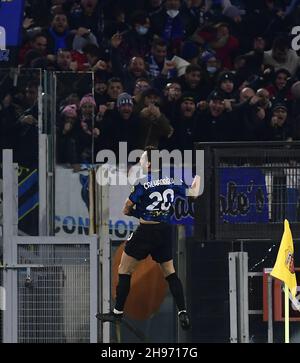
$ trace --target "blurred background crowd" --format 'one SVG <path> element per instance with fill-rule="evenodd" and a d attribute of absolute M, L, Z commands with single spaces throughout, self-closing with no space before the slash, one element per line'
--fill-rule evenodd
<path fill-rule="evenodd" d="M 292 29 L 300 24 L 300 0 L 63 0 L 26 0 L 21 42 L 15 66 L 20 71 L 30 69 L 58 72 L 72 72 L 72 77 L 57 85 L 56 136 L 57 158 L 58 163 L 90 163 L 101 149 L 109 149 L 118 152 L 119 142 L 127 142 L 128 152 L 151 145 L 170 150 L 192 150 L 194 142 L 245 141 L 291 141 L 300 139 L 300 57 L 292 46 Z M 34 71 L 20 86 L 4 71 L 0 78 L 0 98 L 1 148 L 13 148 L 18 161 L 26 165 L 33 165 L 37 162 L 38 106 L 39 80 Z M 85 76 L 87 72 L 92 74 L 92 88 L 86 87 Z"/>

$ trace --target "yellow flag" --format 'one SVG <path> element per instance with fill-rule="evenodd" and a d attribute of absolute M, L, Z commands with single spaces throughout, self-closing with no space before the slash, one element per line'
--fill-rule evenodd
<path fill-rule="evenodd" d="M 296 294 L 297 284 L 296 277 L 294 267 L 294 249 L 292 236 L 288 220 L 284 220 L 284 231 L 281 242 L 275 265 L 271 273 L 272 276 L 286 283 L 294 298 Z"/>

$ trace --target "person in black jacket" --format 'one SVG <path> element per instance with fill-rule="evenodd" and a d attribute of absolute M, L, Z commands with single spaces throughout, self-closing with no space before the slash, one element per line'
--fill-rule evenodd
<path fill-rule="evenodd" d="M 292 129 L 290 121 L 288 117 L 288 110 L 287 105 L 283 102 L 277 102 L 272 108 L 271 118 L 269 121 L 265 139 L 271 141 L 292 141 Z"/>
<path fill-rule="evenodd" d="M 232 102 L 237 102 L 238 100 L 238 94 L 235 88 L 235 83 L 236 81 L 235 74 L 232 72 L 225 71 L 221 73 L 220 74 L 217 81 L 217 85 L 216 89 L 221 96 L 225 99 L 232 100 Z"/>
<path fill-rule="evenodd" d="M 208 100 L 208 108 L 200 113 L 195 132 L 195 136 L 198 141 L 211 142 L 215 142 L 230 141 L 236 139 L 235 134 L 235 123 L 232 117 L 230 106 L 230 102 L 225 102 L 223 97 L 218 91 L 214 91 L 210 96 Z"/>
<path fill-rule="evenodd" d="M 181 0 L 166 0 L 163 8 L 158 12 L 154 14 L 151 18 L 151 28 L 154 34 L 160 37 L 169 44 L 169 49 L 172 54 L 180 54 L 180 50 L 182 43 L 185 39 L 193 34 L 197 27 L 197 23 L 192 15 L 185 9 L 181 5 Z"/>
<path fill-rule="evenodd" d="M 184 93 L 193 93 L 194 96 L 197 102 L 198 102 L 207 98 L 208 94 L 208 89 L 204 79 L 203 78 L 203 72 L 200 66 L 196 65 L 189 65 L 186 69 L 185 74 L 179 78 L 179 82 L 181 86 L 183 94 Z"/>
<path fill-rule="evenodd" d="M 195 130 L 197 126 L 198 118 L 198 114 L 195 99 L 193 94 L 186 93 L 181 96 L 179 103 L 179 111 L 177 115 L 173 121 L 174 133 L 170 140 L 167 148 L 171 150 L 178 149 L 183 152 L 185 150 L 193 150 L 194 143 L 197 139 Z"/>
<path fill-rule="evenodd" d="M 100 132 L 100 149 L 104 150 L 105 149 L 112 150 L 116 156 L 116 160 L 119 160 L 119 142 L 127 142 L 127 149 L 128 153 L 133 150 L 136 149 L 139 120 L 137 116 L 133 114 L 133 101 L 132 96 L 127 93 L 122 93 L 118 96 L 116 109 L 106 112 L 101 123 Z"/>
<path fill-rule="evenodd" d="M 143 58 L 139 56 L 131 58 L 128 67 L 124 67 L 121 57 L 122 57 L 120 50 L 118 49 L 122 41 L 122 36 L 117 33 L 111 39 L 111 43 L 112 47 L 111 52 L 111 56 L 112 70 L 113 74 L 121 79 L 124 86 L 124 90 L 129 93 L 133 94 L 135 83 L 138 78 L 143 77 L 147 78 L 146 66 Z"/>
<path fill-rule="evenodd" d="M 150 29 L 150 19 L 147 13 L 143 11 L 138 11 L 133 13 L 131 22 L 132 28 L 128 31 L 123 33 L 123 41 L 120 47 L 122 58 L 127 64 L 132 57 L 141 57 L 145 60 L 150 54 L 152 35 Z"/>

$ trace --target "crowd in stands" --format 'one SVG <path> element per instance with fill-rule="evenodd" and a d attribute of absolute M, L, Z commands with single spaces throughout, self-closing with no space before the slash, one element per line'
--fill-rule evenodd
<path fill-rule="evenodd" d="M 94 159 L 99 150 L 108 149 L 118 152 L 119 142 L 127 142 L 129 151 L 151 145 L 170 150 L 181 150 L 192 149 L 194 142 L 245 141 L 291 141 L 300 139 L 300 57 L 292 47 L 292 28 L 300 24 L 300 0 L 62 0 L 27 0 L 25 9 L 22 44 L 18 52 L 18 70 L 39 69 L 57 72 L 75 72 L 74 83 L 64 92 L 58 87 L 56 132 L 57 161 L 61 163 L 87 163 Z M 25 84 L 22 92 L 7 77 L 2 77 L 0 95 L 1 147 L 13 147 L 18 159 L 26 163 L 36 162 L 38 125 L 38 93 L 39 83 L 34 77 Z M 93 72 L 93 83 L 90 92 L 76 78 L 80 79 L 82 72 Z"/>

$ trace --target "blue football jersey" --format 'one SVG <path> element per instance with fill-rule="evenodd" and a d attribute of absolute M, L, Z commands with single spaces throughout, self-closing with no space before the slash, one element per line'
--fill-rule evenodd
<path fill-rule="evenodd" d="M 129 198 L 136 206 L 135 215 L 147 221 L 152 221 L 169 223 L 172 213 L 174 201 L 177 195 L 186 196 L 186 191 L 188 187 L 185 183 L 180 180 L 166 176 L 162 176 L 157 173 L 150 173 L 142 179 L 139 179 L 135 186 L 133 186 Z"/>

